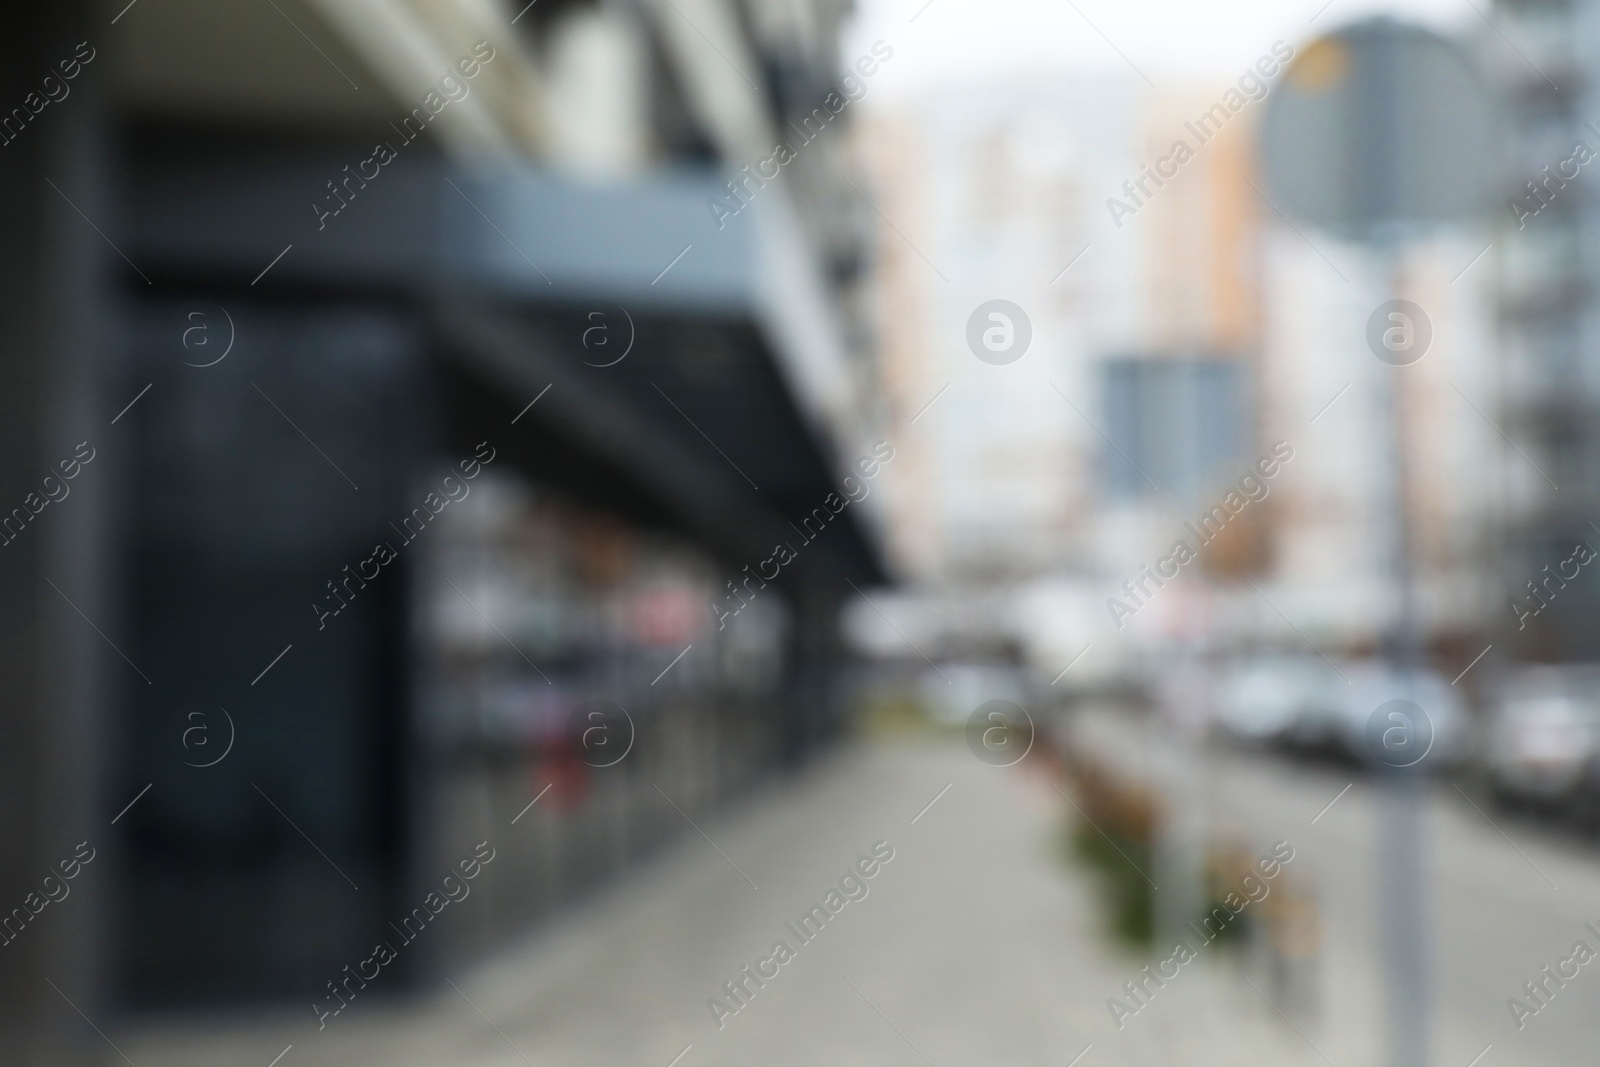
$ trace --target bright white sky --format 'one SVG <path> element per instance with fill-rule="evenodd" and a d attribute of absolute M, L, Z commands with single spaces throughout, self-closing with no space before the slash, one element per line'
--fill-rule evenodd
<path fill-rule="evenodd" d="M 894 96 L 933 84 L 1040 69 L 1090 73 L 1129 69 L 1118 48 L 1154 82 L 1230 81 L 1280 38 L 1298 48 L 1305 40 L 1359 18 L 1379 13 L 1422 22 L 1444 31 L 1484 31 L 1483 18 L 1472 5 L 1489 12 L 1488 0 L 1264 0 L 930 0 L 857 0 L 857 16 L 845 43 L 845 60 L 865 53 L 872 42 L 881 38 L 896 50 L 893 58 L 873 80 L 873 92 Z"/>

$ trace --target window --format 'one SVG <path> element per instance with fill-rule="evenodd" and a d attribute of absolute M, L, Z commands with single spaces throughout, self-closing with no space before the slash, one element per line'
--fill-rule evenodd
<path fill-rule="evenodd" d="M 1110 495 L 1117 498 L 1145 497 L 1158 489 L 1185 499 L 1199 496 L 1234 476 L 1241 464 L 1249 462 L 1248 449 L 1253 438 L 1245 369 L 1237 360 L 1210 358 L 1134 358 L 1111 359 L 1104 366 L 1105 430 L 1113 445 L 1103 448 L 1101 467 L 1103 484 Z"/>

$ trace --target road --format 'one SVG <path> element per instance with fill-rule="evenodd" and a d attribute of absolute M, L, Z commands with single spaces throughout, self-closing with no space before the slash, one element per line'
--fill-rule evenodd
<path fill-rule="evenodd" d="M 1490 1045 L 1479 1067 L 1531 1067 L 1580 1062 L 1592 1056 L 1597 1027 L 1593 1005 L 1600 992 L 1600 967 L 1586 966 L 1519 1030 L 1505 1002 L 1514 995 L 1526 999 L 1520 985 L 1568 954 L 1578 939 L 1600 952 L 1600 940 L 1583 928 L 1585 922 L 1600 922 L 1600 849 L 1532 823 L 1515 820 L 1448 784 L 1435 783 L 1427 805 L 1425 850 L 1434 980 L 1433 1062 L 1465 1067 Z M 1381 901 L 1375 842 L 1383 806 L 1372 783 L 1340 769 L 1315 769 L 1237 757 L 1224 759 L 1215 780 L 1218 817 L 1305 841 L 1304 857 L 1314 874 L 1327 923 L 1328 1055 L 1337 1064 L 1374 1062 L 1383 1009 L 1377 954 Z M 1309 821 L 1352 780 L 1355 786 L 1313 825 Z"/>
<path fill-rule="evenodd" d="M 1465 1067 L 1481 1054 L 1477 1067 L 1541 1067 L 1586 1061 L 1600 1032 L 1593 1007 L 1600 990 L 1600 965 L 1587 965 L 1519 1030 L 1506 1003 L 1511 996 L 1527 998 L 1520 985 L 1571 952 L 1578 939 L 1600 953 L 1600 939 L 1583 928 L 1586 921 L 1600 926 L 1600 845 L 1534 821 L 1514 818 L 1445 781 L 1433 781 L 1426 804 L 1424 856 L 1433 968 L 1431 1060 L 1440 1067 Z M 1381 908 L 1377 840 L 1383 809 L 1377 784 L 1354 768 L 1312 765 L 1254 754 L 1213 749 L 1206 762 L 1203 804 L 1214 835 L 1257 841 L 1285 838 L 1296 846 L 1295 874 L 1311 880 L 1325 928 L 1319 978 L 1323 992 L 1322 1019 L 1311 1035 L 1321 1053 L 1336 1067 L 1385 1064 L 1386 1017 L 1379 949 Z M 1084 728 L 1094 745 L 1142 773 L 1152 772 L 1160 746 L 1151 728 L 1104 715 Z"/>
<path fill-rule="evenodd" d="M 1382 1064 L 1383 1000 L 1377 961 L 1373 793 L 1368 783 L 1339 770 L 1309 769 L 1248 755 L 1214 754 L 1205 776 L 1208 813 L 1219 831 L 1256 841 L 1293 841 L 1295 872 L 1313 884 L 1327 925 L 1321 1022 L 1295 1030 L 1217 949 L 1186 968 L 1119 1030 L 1106 1004 L 1148 961 L 1112 944 L 1091 876 L 1062 858 L 1063 828 L 1074 816 L 1041 760 L 1006 769 L 981 764 L 956 737 L 865 743 L 845 750 L 805 776 L 773 785 L 685 834 L 627 880 L 584 902 L 483 966 L 407 1000 L 361 999 L 319 1032 L 312 1012 L 134 1021 L 111 1030 L 117 1045 L 136 1065 L 267 1064 L 292 1044 L 278 1066 L 376 1064 L 698 1067 L 745 1065 L 1084 1067 L 1259 1064 L 1364 1067 Z M 1462 1067 L 1490 1045 L 1477 1067 L 1579 1063 L 1595 1025 L 1584 1023 L 1600 981 L 1587 967 L 1519 1034 L 1504 1005 L 1522 981 L 1568 952 L 1587 918 L 1600 917 L 1600 863 L 1592 849 L 1520 826 L 1501 823 L 1516 847 L 1448 787 L 1432 798 L 1429 817 L 1438 976 L 1434 1063 Z M 807 943 L 789 929 L 880 841 L 893 852 Z M 736 1014 L 714 1014 L 707 1000 L 736 1005 L 723 989 L 747 964 L 770 975 Z M 1149 751 L 1136 726 L 1118 720 L 1100 732 L 1135 763 Z M 780 939 L 794 951 L 788 962 L 766 962 Z M 1313 824 L 1312 819 L 1351 781 L 1353 786 Z"/>

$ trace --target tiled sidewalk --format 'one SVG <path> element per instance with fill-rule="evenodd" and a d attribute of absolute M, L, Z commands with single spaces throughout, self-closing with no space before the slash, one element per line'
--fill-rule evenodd
<path fill-rule="evenodd" d="M 266 1064 L 292 1044 L 277 1067 L 444 1064 L 567 1067 L 622 1065 L 677 1067 L 964 1065 L 1068 1067 L 1145 1067 L 1321 1064 L 1315 1053 L 1224 965 L 1192 964 L 1118 1033 L 1105 1002 L 1146 963 L 1107 945 L 1091 882 L 1058 858 L 1064 803 L 1044 778 L 982 765 L 956 739 L 851 749 L 799 781 L 776 786 L 690 833 L 627 882 L 592 900 L 491 963 L 417 1002 L 357 1004 L 319 1034 L 311 1014 L 234 1022 L 193 1020 L 127 1028 L 113 1035 L 134 1063 L 181 1067 Z M 788 930 L 881 840 L 894 854 L 808 944 Z M 707 1006 L 746 965 L 757 966 L 780 938 L 796 951 L 720 1030 Z"/>

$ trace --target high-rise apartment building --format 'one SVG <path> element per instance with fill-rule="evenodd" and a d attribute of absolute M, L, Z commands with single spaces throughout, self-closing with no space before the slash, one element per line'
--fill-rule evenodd
<path fill-rule="evenodd" d="M 1584 0 L 1500 0 L 1493 15 L 1519 47 L 1517 51 L 1490 38 L 1483 50 L 1494 66 L 1506 105 L 1507 157 L 1496 238 L 1500 245 L 1499 328 L 1502 348 L 1500 417 L 1509 442 L 1499 475 L 1507 506 L 1501 573 L 1505 594 L 1496 614 L 1508 646 L 1527 658 L 1568 660 L 1596 658 L 1594 627 L 1600 620 L 1600 586 L 1584 567 L 1575 579 L 1566 563 L 1579 541 L 1600 548 L 1600 363 L 1591 357 L 1600 347 L 1600 305 L 1594 294 L 1600 275 L 1600 203 L 1591 161 L 1600 155 L 1600 96 L 1591 73 L 1600 53 L 1600 5 Z"/>

